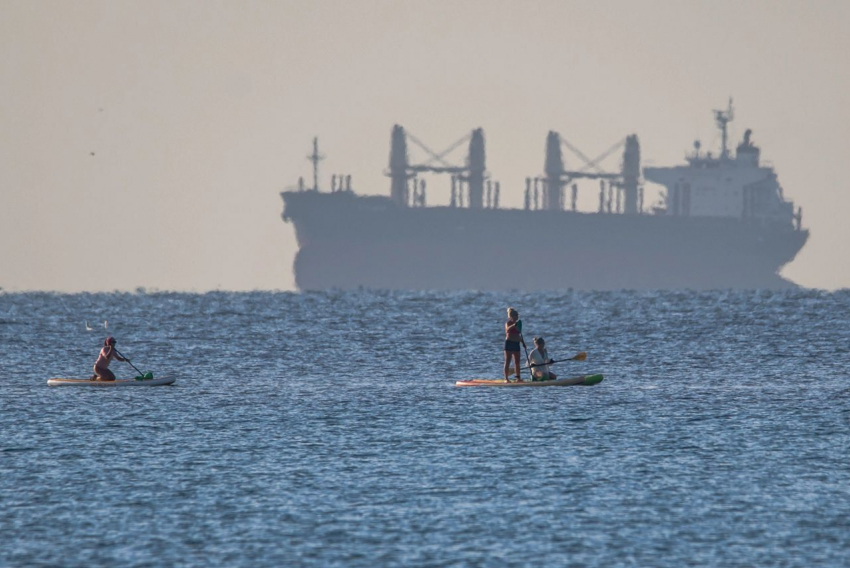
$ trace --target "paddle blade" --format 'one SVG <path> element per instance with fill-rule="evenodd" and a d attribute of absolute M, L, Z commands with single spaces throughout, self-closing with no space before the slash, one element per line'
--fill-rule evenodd
<path fill-rule="evenodd" d="M 149 371 L 145 373 L 143 377 L 145 380 L 149 380 L 153 379 L 153 375 L 152 372 Z"/>
<path fill-rule="evenodd" d="M 585 352 L 581 352 L 571 358 L 571 360 L 580 361 L 585 361 L 587 358 L 587 353 Z"/>

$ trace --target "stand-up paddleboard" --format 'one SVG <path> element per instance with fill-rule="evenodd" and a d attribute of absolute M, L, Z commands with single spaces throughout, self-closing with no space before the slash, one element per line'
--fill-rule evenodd
<path fill-rule="evenodd" d="M 503 379 L 474 379 L 457 381 L 455 386 L 464 387 L 480 386 L 503 387 L 534 387 L 557 386 L 590 385 L 597 384 L 603 380 L 603 374 L 590 375 L 546 381 L 531 381 L 529 378 L 522 382 L 513 381 L 509 382 Z"/>
<path fill-rule="evenodd" d="M 77 378 L 52 378 L 47 381 L 48 386 L 70 386 L 93 387 L 128 387 L 169 385 L 175 382 L 176 377 L 161 377 L 157 378 L 136 380 L 137 379 L 123 379 L 111 381 L 105 381 Z"/>

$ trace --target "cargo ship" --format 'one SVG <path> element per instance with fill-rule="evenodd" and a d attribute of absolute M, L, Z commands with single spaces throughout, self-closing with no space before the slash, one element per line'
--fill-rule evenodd
<path fill-rule="evenodd" d="M 445 152 L 435 153 L 397 124 L 392 130 L 389 166 L 389 195 L 359 195 L 351 188 L 351 176 L 333 175 L 329 191 L 319 189 L 317 140 L 313 140 L 313 187 L 306 187 L 302 177 L 295 188 L 281 193 L 284 204 L 282 219 L 293 224 L 299 248 L 293 266 L 298 289 L 518 290 L 777 289 L 797 286 L 778 274 L 782 267 L 792 261 L 807 241 L 810 232 L 802 227 L 802 211 L 786 198 L 773 167 L 763 164 L 749 129 L 733 153 L 728 147 L 727 126 L 734 116 L 731 101 L 727 109 L 713 111 L 723 141 L 719 153 L 703 152 L 698 141 L 681 166 L 641 168 L 639 138 L 630 134 L 605 154 L 623 150 L 619 171 L 605 172 L 598 165 L 605 155 L 591 161 L 576 151 L 585 163 L 580 170 L 565 169 L 562 148 L 575 149 L 556 132 L 548 132 L 543 174 L 525 179 L 523 208 L 500 208 L 500 184 L 492 180 L 487 170 L 484 132 L 478 128 L 452 147 L 468 142 L 468 153 L 462 166 L 446 162 Z M 428 206 L 424 173 L 450 175 L 451 199 L 448 205 Z M 578 183 L 589 182 L 598 187 L 598 208 L 591 212 L 577 210 Z M 660 199 L 654 206 L 644 207 L 644 189 L 647 183 L 660 184 Z M 424 148 L 431 158 L 422 164 L 408 160 L 408 142 Z"/>

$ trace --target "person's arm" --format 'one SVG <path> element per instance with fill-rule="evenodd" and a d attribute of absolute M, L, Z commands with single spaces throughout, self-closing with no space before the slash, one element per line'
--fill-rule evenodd
<path fill-rule="evenodd" d="M 540 372 L 539 366 L 543 364 L 543 360 L 541 355 L 537 349 L 533 349 L 529 357 L 530 361 L 530 372 L 533 378 L 534 377 L 538 376 Z"/>
<path fill-rule="evenodd" d="M 112 356 L 116 359 L 122 362 L 128 361 L 128 360 L 120 356 L 117 352 L 114 347 L 110 345 L 110 346 L 107 347 L 108 351 L 106 355 L 108 357 Z"/>

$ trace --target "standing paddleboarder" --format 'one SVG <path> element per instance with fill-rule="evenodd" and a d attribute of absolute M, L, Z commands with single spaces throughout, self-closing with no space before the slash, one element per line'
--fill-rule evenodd
<path fill-rule="evenodd" d="M 505 354 L 504 375 L 506 381 L 509 381 L 509 376 L 511 363 L 511 359 L 513 358 L 517 381 L 522 382 L 520 375 L 520 344 L 525 345 L 521 332 L 522 328 L 522 323 L 518 318 L 518 311 L 512 307 L 507 308 L 508 321 L 505 324 L 505 343 L 504 350 Z"/>
<path fill-rule="evenodd" d="M 109 336 L 104 341 L 104 346 L 100 352 L 97 360 L 93 368 L 94 374 L 90 380 L 114 381 L 116 378 L 113 372 L 108 369 L 108 367 L 113 358 L 123 362 L 125 361 L 129 363 L 129 359 L 127 359 L 118 354 L 115 348 L 116 341 L 114 337 Z"/>

